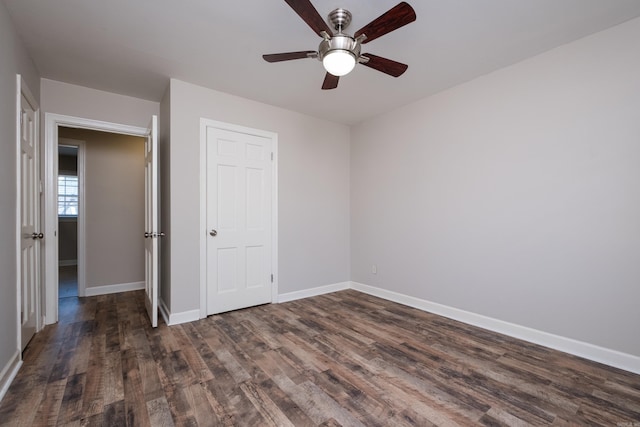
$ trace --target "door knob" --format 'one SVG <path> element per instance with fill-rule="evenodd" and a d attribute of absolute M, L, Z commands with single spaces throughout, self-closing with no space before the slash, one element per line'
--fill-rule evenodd
<path fill-rule="evenodd" d="M 38 239 L 39 235 L 38 237 L 38 233 L 34 232 L 33 232 L 31 236 L 33 240 Z"/>
<path fill-rule="evenodd" d="M 159 235 L 157 236 L 161 237 L 165 237 L 167 235 L 163 232 L 161 232 L 157 234 Z"/>
<path fill-rule="evenodd" d="M 152 235 L 148 232 L 145 232 L 144 235 L 145 238 L 148 238 Z"/>
<path fill-rule="evenodd" d="M 44 238 L 44 234 L 41 232 L 40 233 L 39 232 L 37 236 L 39 239 L 43 239 Z"/>
<path fill-rule="evenodd" d="M 214 237 L 217 236 L 217 231 L 218 230 L 212 229 L 209 234 Z"/>

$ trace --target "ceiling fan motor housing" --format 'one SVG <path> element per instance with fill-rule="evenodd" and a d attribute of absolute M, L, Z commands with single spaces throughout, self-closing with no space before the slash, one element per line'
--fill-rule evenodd
<path fill-rule="evenodd" d="M 338 33 L 332 36 L 326 35 L 325 34 L 324 39 L 320 44 L 318 50 L 318 58 L 321 62 L 329 52 L 338 50 L 347 52 L 357 60 L 360 55 L 360 43 L 350 36 L 342 32 L 351 23 L 352 15 L 348 10 L 341 8 L 337 8 L 328 15 L 328 19 L 334 28 Z"/>
<path fill-rule="evenodd" d="M 318 50 L 318 58 L 321 62 L 326 55 L 326 54 L 332 51 L 339 50 L 347 51 L 357 59 L 360 55 L 361 48 L 359 43 L 353 38 L 345 34 L 338 34 L 328 39 L 324 39 L 320 44 Z"/>

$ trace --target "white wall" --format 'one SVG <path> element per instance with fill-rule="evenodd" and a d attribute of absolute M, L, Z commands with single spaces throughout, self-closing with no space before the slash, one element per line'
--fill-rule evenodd
<path fill-rule="evenodd" d="M 143 235 L 145 228 L 144 214 L 145 202 L 145 138 L 81 129 L 59 128 L 59 137 L 85 141 L 85 196 L 86 288 L 90 287 L 134 283 L 144 281 L 144 239 Z"/>
<path fill-rule="evenodd" d="M 16 74 L 20 72 L 36 100 L 40 100 L 38 72 L 19 39 L 4 4 L 0 2 L 0 149 L 2 153 L 0 157 L 0 327 L 0 389 L 3 385 L 2 374 L 7 374 L 8 367 L 18 350 L 17 336 L 16 287 L 17 276 L 16 263 L 16 154 Z"/>
<path fill-rule="evenodd" d="M 352 277 L 355 281 L 619 351 L 640 357 L 640 341 L 637 330 L 640 320 L 640 162 L 640 22 L 639 18 L 493 73 L 354 127 L 352 131 L 351 172 L 351 216 Z M 370 273 L 374 262 L 379 274 Z"/>
<path fill-rule="evenodd" d="M 171 236 L 169 241 L 171 246 L 170 284 L 171 288 L 170 309 L 173 314 L 199 308 L 199 178 L 200 117 L 278 133 L 279 150 L 279 223 L 279 290 L 281 294 L 349 280 L 349 131 L 348 127 L 171 79 L 170 94 L 170 175 L 169 190 L 171 195 L 170 212 L 163 212 L 163 218 L 170 217 Z"/>
<path fill-rule="evenodd" d="M 152 115 L 159 115 L 159 103 L 84 87 L 47 79 L 41 79 L 41 89 L 42 96 L 41 109 L 43 113 L 53 113 L 140 127 L 148 127 Z"/>

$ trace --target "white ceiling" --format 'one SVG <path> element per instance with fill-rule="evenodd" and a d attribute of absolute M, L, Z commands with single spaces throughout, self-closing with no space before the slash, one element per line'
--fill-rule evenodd
<path fill-rule="evenodd" d="M 324 91 L 320 89 L 324 76 L 322 64 L 313 58 L 269 64 L 261 58 L 261 54 L 316 49 L 321 39 L 281 0 L 46 0 L 3 0 L 42 77 L 156 101 L 160 100 L 171 77 L 240 96 L 342 123 L 352 124 L 427 96 L 563 44 L 640 16 L 640 0 L 409 0 L 418 15 L 416 21 L 364 46 L 365 51 L 409 64 L 408 72 L 396 79 L 361 65 L 342 79 L 337 90 Z M 353 21 L 347 32 L 352 33 L 395 5 L 400 0 L 311 0 L 323 17 L 337 6 L 352 11 Z"/>

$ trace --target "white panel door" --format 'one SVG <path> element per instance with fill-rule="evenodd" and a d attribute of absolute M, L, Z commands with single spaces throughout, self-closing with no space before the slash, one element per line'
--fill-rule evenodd
<path fill-rule="evenodd" d="M 158 238 L 160 237 L 158 215 L 158 142 L 157 137 L 158 131 L 157 116 L 154 115 L 148 130 L 149 131 L 145 145 L 145 230 L 144 234 L 145 240 L 145 304 L 152 326 L 157 328 L 158 312 L 159 265 L 159 251 Z"/>
<path fill-rule="evenodd" d="M 208 126 L 206 133 L 207 169 L 206 193 L 207 237 L 206 253 L 207 259 L 207 314 L 214 314 L 271 302 L 272 282 L 272 221 L 272 187 L 272 142 L 270 138 Z"/>
<path fill-rule="evenodd" d="M 40 277 L 40 262 L 39 258 L 40 242 L 43 236 L 39 229 L 39 190 L 38 157 L 38 144 L 35 111 L 26 98 L 22 94 L 20 109 L 20 206 L 21 252 L 20 260 L 21 266 L 20 272 L 21 294 L 21 346 L 23 351 L 36 331 L 38 292 Z"/>

